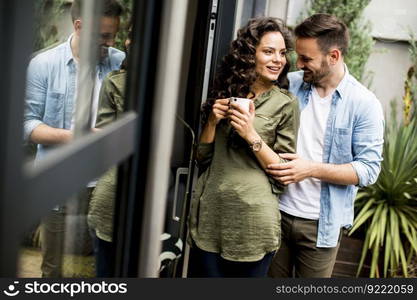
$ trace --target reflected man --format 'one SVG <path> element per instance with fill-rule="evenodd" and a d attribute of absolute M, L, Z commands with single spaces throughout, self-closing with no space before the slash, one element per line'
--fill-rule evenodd
<path fill-rule="evenodd" d="M 26 104 L 24 119 L 24 135 L 26 139 L 38 144 L 36 160 L 42 159 L 47 151 L 57 145 L 69 142 L 73 136 L 75 101 L 78 64 L 79 66 L 80 38 L 83 22 L 81 16 L 82 0 L 74 0 L 71 9 L 71 14 L 74 31 L 67 41 L 51 49 L 40 53 L 31 60 L 28 68 L 25 104 Z M 114 43 L 116 34 L 119 28 L 120 16 L 123 10 L 120 4 L 115 0 L 103 0 L 103 14 L 100 21 L 100 38 L 97 43 L 99 54 L 93 97 L 93 102 L 90 119 L 92 120 L 91 127 L 95 126 L 99 90 L 103 79 L 110 71 L 118 69 L 124 58 L 124 53 L 112 47 Z M 61 266 L 65 209 L 61 206 L 54 209 L 51 215 L 44 219 L 41 226 L 42 252 L 43 259 L 41 268 L 43 277 L 61 277 L 62 270 Z M 90 187 L 82 193 L 84 197 L 83 201 L 87 202 L 94 185 L 89 185 Z"/>

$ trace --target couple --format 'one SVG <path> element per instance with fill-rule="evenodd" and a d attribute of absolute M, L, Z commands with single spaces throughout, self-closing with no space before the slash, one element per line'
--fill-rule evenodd
<path fill-rule="evenodd" d="M 36 161 L 43 159 L 49 150 L 58 145 L 70 142 L 73 138 L 74 114 L 76 102 L 78 71 L 81 63 L 80 56 L 80 39 L 84 21 L 82 17 L 83 0 L 73 0 L 71 8 L 71 13 L 73 28 L 73 32 L 67 41 L 53 48 L 42 51 L 31 60 L 28 68 L 25 105 L 24 126 L 25 138 L 38 145 Z M 106 173 L 106 177 L 101 178 L 99 182 L 92 182 L 77 195 L 76 199 L 65 205 L 57 206 L 42 220 L 40 232 L 41 236 L 42 261 L 41 266 L 42 277 L 62 277 L 64 242 L 66 232 L 65 225 L 67 214 L 85 214 L 90 203 L 90 208 L 89 221 L 95 247 L 97 277 L 113 277 L 113 269 L 114 246 L 111 241 L 112 219 L 112 201 L 107 201 L 98 209 L 96 202 L 104 203 L 101 199 L 105 193 L 111 195 L 111 189 L 108 191 L 103 188 L 103 181 L 111 181 L 112 177 Z M 99 37 L 96 43 L 99 54 L 96 70 L 91 112 L 89 116 L 91 128 L 100 127 L 109 122 L 123 109 L 122 96 L 124 92 L 117 88 L 122 85 L 121 77 L 126 76 L 123 70 L 119 70 L 125 58 L 125 53 L 113 48 L 116 36 L 119 29 L 123 8 L 117 0 L 103 0 L 99 28 Z M 109 103 L 109 94 L 113 95 L 119 102 Z M 74 206 L 82 207 L 76 210 Z M 108 221 L 105 225 L 103 220 Z M 101 216 L 96 215 L 101 212 Z"/>
<path fill-rule="evenodd" d="M 380 170 L 384 124 L 382 108 L 376 97 L 349 74 L 344 58 L 348 49 L 349 37 L 347 26 L 332 15 L 317 14 L 308 18 L 295 28 L 295 49 L 298 56 L 296 65 L 301 71 L 288 74 L 289 66 L 287 51 L 291 49 L 291 39 L 288 31 L 280 20 L 264 17 L 251 20 L 239 32 L 220 68 L 213 91 L 203 110 L 203 126 L 197 157 L 201 172 L 191 206 L 190 225 L 190 241 L 192 248 L 190 259 L 190 277 L 263 277 L 267 275 L 274 277 L 331 277 L 341 237 L 341 229 L 351 226 L 353 219 L 353 203 L 358 187 L 375 183 Z M 229 97 L 252 98 L 248 112 L 235 103 L 229 104 Z"/>

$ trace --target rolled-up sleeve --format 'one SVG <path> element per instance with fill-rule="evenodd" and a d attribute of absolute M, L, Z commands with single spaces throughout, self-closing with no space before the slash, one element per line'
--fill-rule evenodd
<path fill-rule="evenodd" d="M 290 95 L 291 101 L 284 107 L 282 115 L 279 117 L 281 118 L 276 129 L 276 139 L 272 149 L 278 154 L 281 153 L 296 153 L 296 147 L 299 124 L 299 108 L 297 99 L 294 96 Z M 272 178 L 273 177 L 268 177 L 272 187 L 272 191 L 276 194 L 280 194 L 284 192 L 286 186 Z M 287 160 L 280 158 L 281 162 L 283 163 L 287 162 Z"/>
<path fill-rule="evenodd" d="M 274 152 L 278 153 L 295 153 L 296 149 L 297 137 L 299 125 L 299 109 L 297 100 L 292 95 L 292 101 L 287 104 L 284 108 L 279 120 L 278 125 L 275 132 L 276 137 L 273 147 Z"/>
<path fill-rule="evenodd" d="M 31 60 L 27 72 L 26 92 L 25 97 L 24 128 L 24 139 L 29 140 L 32 132 L 36 127 L 43 123 L 42 119 L 44 114 L 47 85 L 47 78 L 44 65 L 41 58 L 36 57 Z"/>
<path fill-rule="evenodd" d="M 211 162 L 213 156 L 214 150 L 214 142 L 212 143 L 199 143 L 197 147 L 197 160 L 200 167 L 209 165 Z"/>
<path fill-rule="evenodd" d="M 352 145 L 353 155 L 353 160 L 351 163 L 358 177 L 358 186 L 363 187 L 375 183 L 379 175 L 381 168 L 382 154 L 384 139 L 384 127 L 385 125 L 382 108 L 380 102 L 375 98 L 371 105 L 368 105 L 366 109 L 362 110 L 353 129 Z"/>

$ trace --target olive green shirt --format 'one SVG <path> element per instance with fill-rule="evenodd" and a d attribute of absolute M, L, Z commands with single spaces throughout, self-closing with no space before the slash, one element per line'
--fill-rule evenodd
<path fill-rule="evenodd" d="M 227 260 L 247 262 L 261 260 L 265 254 L 278 249 L 280 242 L 280 214 L 278 206 L 278 195 L 283 192 L 284 188 L 266 174 L 245 141 L 233 131 L 231 125 L 225 119 L 217 125 L 214 143 L 198 145 L 198 155 L 199 165 L 205 170 L 199 178 L 192 200 L 189 224 L 192 241 L 201 249 L 210 252 L 218 253 Z M 254 128 L 266 144 L 277 153 L 296 153 L 296 139 L 299 121 L 298 101 L 288 91 L 275 87 L 254 100 L 255 108 Z"/>
<path fill-rule="evenodd" d="M 113 167 L 99 179 L 93 192 L 90 203 L 88 217 L 88 225 L 95 230 L 97 237 L 108 242 L 112 242 L 113 228 L 114 207 L 116 191 L 116 182 L 117 168 Z M 100 128 L 118 119 L 124 111 L 124 97 L 126 74 L 124 70 L 110 72 L 103 82 L 100 92 L 99 104 L 97 118 L 96 127 Z"/>

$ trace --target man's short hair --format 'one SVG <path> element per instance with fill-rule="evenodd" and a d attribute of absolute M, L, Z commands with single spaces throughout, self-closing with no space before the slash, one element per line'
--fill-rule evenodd
<path fill-rule="evenodd" d="M 120 3 L 116 0 L 101 0 L 103 4 L 102 5 L 102 10 L 103 14 L 102 15 L 106 17 L 119 17 L 121 16 L 123 12 L 123 8 Z M 84 0 L 74 0 L 71 7 L 71 15 L 73 23 L 76 20 L 81 18 L 82 10 L 82 1 Z"/>
<path fill-rule="evenodd" d="M 321 51 L 326 54 L 331 47 L 337 47 L 342 53 L 342 55 L 346 55 L 349 44 L 349 31 L 347 27 L 344 23 L 334 16 L 327 14 L 319 13 L 321 14 L 315 14 L 306 19 L 294 29 L 294 33 L 297 38 L 316 38 Z"/>

